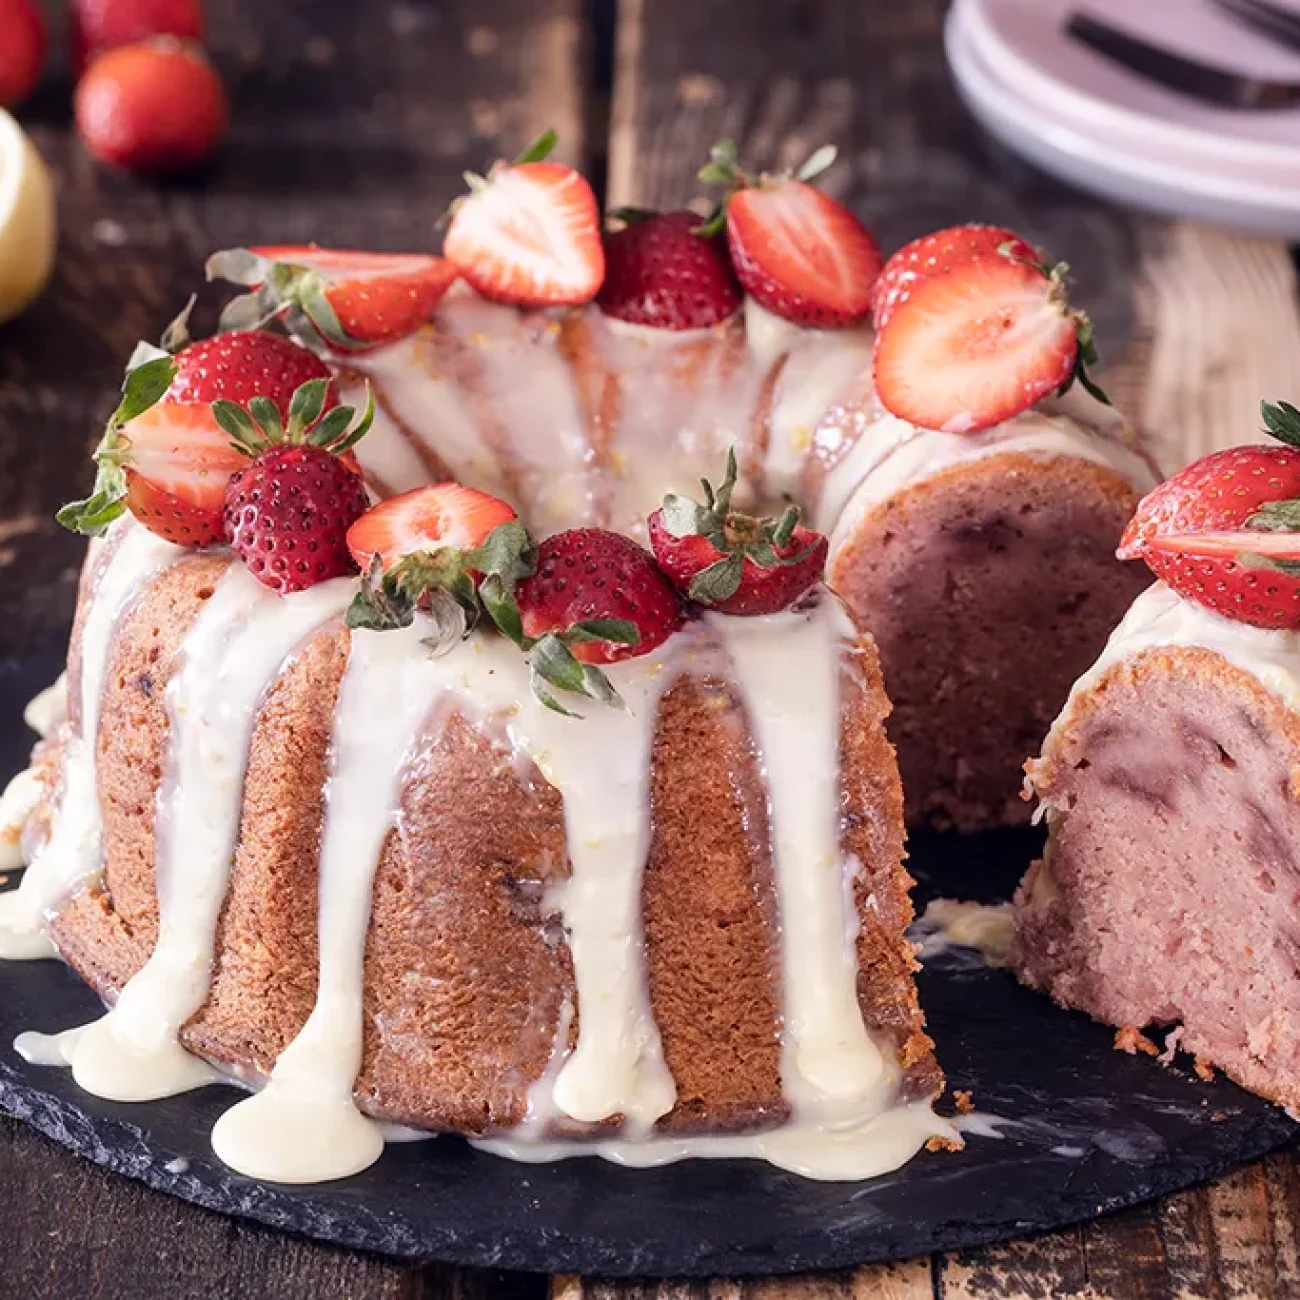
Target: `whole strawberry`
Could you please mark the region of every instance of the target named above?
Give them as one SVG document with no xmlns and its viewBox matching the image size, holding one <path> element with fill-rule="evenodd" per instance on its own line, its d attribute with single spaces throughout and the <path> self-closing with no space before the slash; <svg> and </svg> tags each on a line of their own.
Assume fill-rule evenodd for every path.
<svg viewBox="0 0 1300 1300">
<path fill-rule="evenodd" d="M 247 409 L 227 399 L 214 402 L 212 411 L 223 429 L 253 458 L 252 463 L 232 476 L 225 490 L 224 529 L 231 546 L 260 581 L 283 594 L 302 590 L 325 580 L 356 571 L 347 542 L 348 528 L 370 508 L 364 482 L 345 456 L 370 427 L 374 411 L 372 398 L 360 420 L 354 423 L 351 407 L 336 407 L 323 415 L 327 384 L 318 378 L 300 387 L 291 402 L 287 424 L 281 423 L 273 405 L 254 399 Z"/>
<path fill-rule="evenodd" d="M 688 210 L 656 214 L 630 214 L 626 226 L 607 236 L 605 249 L 606 271 L 604 283 L 595 300 L 605 315 L 633 324 L 673 330 L 709 328 L 733 316 L 742 305 L 743 295 L 721 236 L 700 234 L 701 218 Z"/>
<path fill-rule="evenodd" d="M 726 477 L 716 489 L 705 481 L 705 505 L 672 493 L 648 519 L 649 538 L 659 565 L 680 591 L 691 599 L 728 614 L 754 616 L 774 613 L 791 606 L 821 579 L 829 550 L 826 536 L 798 525 L 799 509 L 791 505 L 778 520 L 754 518 L 731 509 L 731 500 L 738 476 L 734 450 L 728 454 Z"/>
<path fill-rule="evenodd" d="M 158 174 L 187 171 L 207 160 L 225 134 L 229 107 L 222 82 L 201 47 L 167 38 L 157 38 L 114 48 L 94 59 L 75 91 L 75 120 L 88 152 L 99 161 L 141 173 Z"/>
<path fill-rule="evenodd" d="M 39 81 L 46 50 L 46 34 L 44 22 L 32 0 L 0 0 L 0 108 L 14 107 L 26 99 Z"/>
<path fill-rule="evenodd" d="M 609 663 L 650 653 L 680 627 L 683 615 L 679 598 L 647 550 L 625 536 L 597 528 L 577 528 L 554 535 L 539 544 L 535 572 L 520 583 L 516 594 L 524 635 L 534 640 L 551 633 L 565 635 L 584 625 L 599 632 L 604 621 L 615 620 L 630 624 L 635 636 L 609 639 L 594 635 L 575 640 L 572 647 L 574 658 L 589 664 Z"/>
<path fill-rule="evenodd" d="M 1267 432 L 1289 446 L 1256 445 L 1232 448 L 1206 456 L 1164 482 L 1141 501 L 1122 538 L 1118 554 L 1122 559 L 1142 559 L 1154 574 L 1187 600 L 1239 622 L 1270 629 L 1300 629 L 1300 411 L 1288 403 L 1261 405 Z"/>
<path fill-rule="evenodd" d="M 170 36 L 180 40 L 203 41 L 203 23 L 199 0 L 73 0 L 69 13 L 72 42 L 73 72 L 79 77 L 93 58 L 103 51 L 158 36 Z"/>
<path fill-rule="evenodd" d="M 873 236 L 848 208 L 809 182 L 833 163 L 837 153 L 830 145 L 816 151 L 796 173 L 751 176 L 739 168 L 735 143 L 727 140 L 714 147 L 710 162 L 699 171 L 700 180 L 725 184 L 730 188 L 712 224 L 725 223 L 727 242 L 736 272 L 746 292 L 767 310 L 798 325 L 817 328 L 848 327 L 862 322 L 870 312 L 872 288 L 884 259 Z"/>
<path fill-rule="evenodd" d="M 1005 228 L 978 224 L 947 228 L 912 241 L 889 258 L 875 283 L 872 293 L 872 314 L 876 330 L 884 328 L 895 306 L 906 299 L 914 287 L 922 281 L 951 271 L 956 267 L 978 261 L 1006 249 L 1012 257 L 1034 263 L 1042 261 L 1039 251 L 1014 232 Z"/>
</svg>

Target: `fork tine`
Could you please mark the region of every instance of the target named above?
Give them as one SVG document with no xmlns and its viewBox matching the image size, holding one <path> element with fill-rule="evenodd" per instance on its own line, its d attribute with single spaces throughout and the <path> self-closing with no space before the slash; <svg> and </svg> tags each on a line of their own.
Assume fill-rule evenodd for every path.
<svg viewBox="0 0 1300 1300">
<path fill-rule="evenodd" d="M 1300 12 L 1284 10 L 1269 0 L 1215 0 L 1219 7 L 1266 35 L 1295 49 L 1300 49 Z"/>
</svg>

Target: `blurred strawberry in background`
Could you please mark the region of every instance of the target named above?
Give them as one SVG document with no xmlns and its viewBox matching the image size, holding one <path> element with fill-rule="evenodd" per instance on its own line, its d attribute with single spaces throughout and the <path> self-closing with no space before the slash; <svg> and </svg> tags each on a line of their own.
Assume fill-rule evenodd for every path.
<svg viewBox="0 0 1300 1300">
<path fill-rule="evenodd" d="M 110 49 L 95 58 L 77 86 L 75 104 L 77 125 L 88 151 L 98 160 L 148 174 L 189 170 L 206 160 L 224 135 L 229 110 L 222 82 L 200 45 L 163 37 Z"/>
<path fill-rule="evenodd" d="M 39 80 L 46 51 L 46 35 L 44 21 L 31 0 L 0 0 L 0 107 L 13 107 L 25 100 Z"/>
<path fill-rule="evenodd" d="M 138 42 L 154 36 L 167 36 L 199 42 L 203 40 L 203 22 L 199 0 L 73 0 L 70 13 L 72 67 L 75 76 L 80 77 L 95 55 L 109 49 Z"/>
</svg>

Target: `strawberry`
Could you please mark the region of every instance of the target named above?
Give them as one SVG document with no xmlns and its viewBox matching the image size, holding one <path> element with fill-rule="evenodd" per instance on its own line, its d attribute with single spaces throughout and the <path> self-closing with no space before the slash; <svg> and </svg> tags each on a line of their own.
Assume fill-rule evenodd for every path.
<svg viewBox="0 0 1300 1300">
<path fill-rule="evenodd" d="M 486 178 L 470 176 L 471 194 L 456 202 L 444 243 L 444 253 L 476 291 L 491 300 L 528 307 L 576 304 L 590 300 L 600 287 L 605 272 L 597 201 L 588 183 L 575 169 L 546 159 L 555 142 L 554 132 L 547 132 L 514 163 L 497 162 Z"/>
<path fill-rule="evenodd" d="M 73 0 L 70 9 L 73 70 L 79 78 L 91 60 L 102 51 L 159 36 L 201 42 L 203 38 L 203 23 L 199 0 Z"/>
<path fill-rule="evenodd" d="M 25 100 L 39 81 L 46 51 L 46 33 L 44 21 L 31 0 L 0 0 L 0 108 L 11 108 Z"/>
<path fill-rule="evenodd" d="M 254 291 L 233 300 L 222 313 L 222 328 L 236 328 L 280 316 L 292 333 L 312 341 L 321 339 L 337 350 L 350 351 L 374 346 L 406 336 L 422 325 L 459 274 L 455 266 L 444 258 L 419 254 L 381 254 L 349 250 L 324 249 L 311 245 L 225 250 L 213 255 L 207 263 L 207 279 L 221 278 L 250 287 Z"/>
<path fill-rule="evenodd" d="M 1039 252 L 1021 237 L 1008 229 L 987 225 L 969 224 L 945 229 L 919 238 L 906 245 L 889 258 L 874 285 L 872 296 L 872 315 L 877 331 L 884 327 L 894 307 L 907 296 L 917 281 L 952 270 L 956 266 L 980 260 L 1007 247 L 1011 256 L 1035 263 L 1042 261 Z"/>
<path fill-rule="evenodd" d="M 1063 264 L 1050 269 L 995 252 L 913 283 L 905 301 L 896 301 L 876 341 L 874 365 L 876 391 L 883 406 L 898 418 L 920 427 L 958 433 L 984 430 L 1015 416 L 1052 392 L 1064 392 L 1077 378 L 1098 400 L 1108 400 L 1088 376 L 1086 367 L 1096 361 L 1090 321 L 1068 305 Z"/>
<path fill-rule="evenodd" d="M 125 444 L 126 506 L 143 526 L 178 545 L 199 547 L 224 540 L 222 517 L 225 487 L 231 476 L 246 464 L 246 458 L 220 430 L 206 405 L 188 405 L 164 399 L 129 422 L 122 431 Z"/>
<path fill-rule="evenodd" d="M 834 162 L 835 150 L 829 146 L 819 150 L 794 174 L 750 176 L 738 168 L 735 142 L 725 141 L 714 147 L 710 162 L 698 173 L 703 181 L 727 183 L 729 191 L 712 223 L 724 220 L 729 250 L 740 282 L 752 298 L 774 314 L 804 327 L 831 328 L 855 325 L 865 319 L 870 311 L 872 287 L 884 261 L 878 245 L 862 223 L 843 205 L 808 182 Z"/>
<path fill-rule="evenodd" d="M 704 480 L 705 505 L 672 493 L 667 496 L 662 507 L 649 515 L 648 528 L 652 549 L 661 568 L 679 590 L 696 601 L 732 615 L 768 615 L 790 607 L 821 579 L 828 553 L 828 538 L 798 524 L 799 509 L 791 504 L 779 519 L 755 519 L 730 508 L 737 477 L 735 453 L 728 453 L 726 476 L 717 489 Z"/>
<path fill-rule="evenodd" d="M 368 394 L 368 407 L 356 423 L 352 408 L 337 406 L 324 413 L 327 381 L 317 378 L 301 386 L 291 398 L 287 423 L 282 423 L 273 403 L 254 397 L 246 408 L 226 398 L 213 402 L 212 413 L 223 429 L 252 460 L 230 478 L 225 490 L 224 527 L 229 543 L 259 581 L 283 594 L 300 590 L 354 570 L 346 531 L 370 506 L 364 482 L 347 461 L 346 454 L 369 429 L 374 413 L 373 397 Z"/>
<path fill-rule="evenodd" d="M 512 506 L 493 496 L 452 481 L 414 489 L 373 507 L 348 530 L 348 545 L 360 569 L 368 571 L 376 557 L 385 573 L 409 555 L 444 547 L 466 550 L 481 546 L 495 528 L 518 517 Z"/>
<path fill-rule="evenodd" d="M 1236 621 L 1273 629 L 1300 630 L 1300 411 L 1288 403 L 1261 405 L 1266 431 L 1288 446 L 1259 445 L 1230 448 L 1197 461 L 1158 486 L 1141 501 L 1122 538 L 1118 554 L 1122 559 L 1143 559 L 1153 573 L 1184 598 Z"/>
<path fill-rule="evenodd" d="M 140 172 L 161 173 L 189 170 L 208 159 L 224 135 L 228 116 L 226 95 L 219 76 L 200 47 L 163 37 L 119 47 L 97 57 L 79 82 L 74 96 L 77 126 L 89 153 L 100 161 Z"/>
<path fill-rule="evenodd" d="M 260 396 L 273 402 L 282 420 L 287 419 L 294 394 L 303 384 L 318 379 L 329 381 L 322 410 L 327 411 L 338 404 L 328 368 L 315 354 L 282 335 L 263 330 L 246 330 L 218 334 L 189 345 L 176 354 L 176 376 L 166 395 L 169 401 L 206 406 L 223 399 L 243 405 Z"/>
<path fill-rule="evenodd" d="M 587 664 L 609 663 L 646 654 L 660 645 L 682 624 L 681 602 L 650 554 L 630 538 L 598 528 L 577 528 L 551 536 L 538 546 L 536 572 L 522 581 L 516 594 L 524 635 L 535 640 L 549 633 L 564 635 L 575 627 L 614 620 L 630 623 L 634 636 L 611 638 L 594 636 L 574 642 L 573 657 Z"/>
<path fill-rule="evenodd" d="M 298 445 L 270 447 L 232 477 L 226 490 L 225 525 L 230 544 L 258 580 L 285 595 L 355 570 L 346 541 L 347 530 L 368 508 L 369 500 L 363 481 L 335 455 L 320 447 Z"/>
<path fill-rule="evenodd" d="M 629 323 L 673 330 L 709 328 L 733 316 L 742 307 L 743 295 L 720 236 L 700 234 L 701 218 L 688 210 L 656 214 L 626 213 L 627 225 L 606 237 L 606 276 L 596 300 L 604 314 Z"/>
<path fill-rule="evenodd" d="M 79 532 L 96 533 L 128 508 L 150 530 L 179 545 L 202 546 L 225 540 L 223 515 L 226 483 L 248 461 L 217 420 L 211 404 L 218 401 L 255 402 L 267 420 L 289 420 L 296 391 L 313 382 L 322 394 L 320 406 L 337 424 L 337 399 L 327 370 L 316 356 L 283 337 L 262 330 L 216 336 L 184 347 L 173 357 L 154 349 L 144 349 L 145 360 L 128 371 L 119 408 L 113 413 L 95 457 L 99 467 L 93 496 L 60 510 L 59 521 Z"/>
</svg>

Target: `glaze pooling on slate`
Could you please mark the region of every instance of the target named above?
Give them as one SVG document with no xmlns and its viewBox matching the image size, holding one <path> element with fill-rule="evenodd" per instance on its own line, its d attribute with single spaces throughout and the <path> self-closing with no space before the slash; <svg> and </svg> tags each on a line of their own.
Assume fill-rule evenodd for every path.
<svg viewBox="0 0 1300 1300">
<path fill-rule="evenodd" d="M 477 1153 L 456 1138 L 392 1146 L 375 1167 L 345 1183 L 296 1189 L 252 1182 L 224 1170 L 207 1146 L 211 1123 L 236 1095 L 229 1088 L 210 1088 L 152 1104 L 147 1113 L 88 1097 L 65 1074 L 24 1066 L 8 1045 L 33 1016 L 70 1023 L 95 1012 L 99 1004 L 70 971 L 51 961 L 8 967 L 0 1014 L 0 1107 L 101 1165 L 213 1210 L 345 1246 L 469 1265 L 609 1275 L 735 1275 L 825 1269 L 976 1244 L 1063 1225 L 1200 1182 L 1271 1149 L 1300 1131 L 1281 1111 L 1221 1080 L 1203 1085 L 1189 1073 L 1111 1051 L 1111 1032 L 1020 988 L 1008 974 L 955 960 L 935 962 L 921 977 L 921 991 L 954 1088 L 971 1089 L 981 1112 L 1015 1120 L 999 1138 L 971 1136 L 965 1154 L 924 1154 L 904 1169 L 865 1185 L 813 1183 L 754 1162 L 690 1162 L 655 1170 L 625 1171 L 597 1159 L 570 1160 L 554 1166 L 520 1166 Z M 968 838 L 921 838 L 913 847 L 921 898 L 969 887 L 969 854 L 985 854 L 987 898 L 1006 895 L 1037 848 L 1037 835 L 1019 832 Z M 0 665 L 0 776 L 20 766 L 27 737 L 18 722 L 23 702 L 51 673 L 56 652 L 33 663 Z M 179 1157 L 190 1162 L 184 1173 L 166 1168 Z"/>
</svg>

